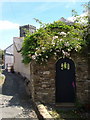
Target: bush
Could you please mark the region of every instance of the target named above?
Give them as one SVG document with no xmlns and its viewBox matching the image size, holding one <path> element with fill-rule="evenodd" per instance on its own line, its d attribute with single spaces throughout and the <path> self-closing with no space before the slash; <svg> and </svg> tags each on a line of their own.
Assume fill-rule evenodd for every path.
<svg viewBox="0 0 90 120">
<path fill-rule="evenodd" d="M 84 39 L 85 31 L 84 31 L 86 27 L 87 26 L 83 26 L 78 23 L 71 26 L 72 25 L 67 25 L 64 23 L 60 21 L 57 21 L 50 24 L 43 25 L 43 27 L 39 28 L 36 32 L 31 35 L 32 34 L 27 34 L 24 40 L 21 53 L 22 53 L 24 63 L 28 63 L 32 60 L 34 60 L 40 63 L 44 62 L 48 62 L 47 61 L 51 56 L 55 56 L 55 58 L 57 58 L 61 56 L 59 55 L 66 56 L 70 56 L 70 52 L 74 50 L 74 51 L 79 52 L 83 49 L 82 48 L 86 46 L 86 40 Z"/>
</svg>

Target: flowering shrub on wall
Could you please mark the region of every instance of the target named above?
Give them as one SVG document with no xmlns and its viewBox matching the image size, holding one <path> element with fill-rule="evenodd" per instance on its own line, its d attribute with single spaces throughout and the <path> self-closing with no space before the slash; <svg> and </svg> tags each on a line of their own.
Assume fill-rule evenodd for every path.
<svg viewBox="0 0 90 120">
<path fill-rule="evenodd" d="M 73 50 L 77 52 L 80 52 L 85 45 L 86 47 L 86 42 L 84 38 L 85 28 L 87 26 L 83 26 L 78 23 L 76 23 L 72 25 L 67 25 L 63 22 L 59 21 L 55 21 L 57 22 L 52 22 L 54 23 L 44 25 L 35 32 L 36 33 L 30 34 L 28 33 L 24 39 L 23 45 L 22 47 L 22 51 L 23 61 L 24 63 L 28 63 L 32 60 L 34 60 L 40 63 L 41 63 L 45 61 L 46 63 L 48 59 L 52 56 L 54 56 L 56 58 L 60 57 L 61 55 L 64 56 L 70 56 L 70 52 Z"/>
</svg>

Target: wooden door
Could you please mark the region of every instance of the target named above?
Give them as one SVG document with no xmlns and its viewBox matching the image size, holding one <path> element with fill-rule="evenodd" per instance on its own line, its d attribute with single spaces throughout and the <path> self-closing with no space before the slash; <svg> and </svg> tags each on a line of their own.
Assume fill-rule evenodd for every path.
<svg viewBox="0 0 90 120">
<path fill-rule="evenodd" d="M 56 64 L 56 103 L 65 103 L 63 102 L 67 103 L 70 102 L 70 103 L 75 101 L 76 89 L 75 74 L 75 67 L 74 63 L 71 59 L 67 58 L 62 58 L 58 60 Z"/>
</svg>

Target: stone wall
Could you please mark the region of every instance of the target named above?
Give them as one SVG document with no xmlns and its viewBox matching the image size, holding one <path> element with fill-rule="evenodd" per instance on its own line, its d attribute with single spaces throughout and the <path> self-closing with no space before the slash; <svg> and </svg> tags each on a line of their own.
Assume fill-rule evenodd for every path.
<svg viewBox="0 0 90 120">
<path fill-rule="evenodd" d="M 36 31 L 36 27 L 28 24 L 28 25 L 21 26 L 19 27 L 20 31 L 20 37 L 25 37 L 25 36 L 27 32 L 28 29 L 28 32 L 33 33 Z"/>
<path fill-rule="evenodd" d="M 77 96 L 77 100 L 81 102 L 81 103 L 85 103 L 89 102 L 89 98 L 88 100 L 89 94 L 89 89 L 90 81 L 88 79 L 88 73 L 89 75 L 88 70 L 88 56 L 87 55 L 73 54 L 72 57 L 75 64 L 76 70 L 76 80 L 77 92 L 76 90 Z"/>
<path fill-rule="evenodd" d="M 55 101 L 55 60 L 50 60 L 47 65 L 42 65 L 35 63 L 36 62 L 31 63 L 31 80 L 33 85 L 32 87 L 33 91 L 32 96 L 33 96 L 33 100 L 38 101 L 45 103 L 45 102 L 47 103 L 49 102 L 54 103 Z"/>
<path fill-rule="evenodd" d="M 58 60 L 56 60 L 52 58 L 52 59 L 49 60 L 47 64 L 41 64 L 43 65 L 38 64 L 33 61 L 32 63 L 31 61 L 30 67 L 30 71 L 31 71 L 30 75 L 31 77 L 30 81 L 29 86 L 31 90 L 31 95 L 34 101 L 39 101 L 43 103 L 55 103 L 55 80 L 56 70 L 55 72 L 56 68 L 55 69 L 56 61 Z M 71 57 L 72 60 L 74 61 L 76 69 L 76 96 L 78 101 L 82 103 L 84 103 L 88 102 L 88 91 L 90 90 L 88 90 L 90 82 L 89 83 L 88 76 L 88 67 L 87 56 L 83 56 L 78 54 L 72 54 Z"/>
</svg>

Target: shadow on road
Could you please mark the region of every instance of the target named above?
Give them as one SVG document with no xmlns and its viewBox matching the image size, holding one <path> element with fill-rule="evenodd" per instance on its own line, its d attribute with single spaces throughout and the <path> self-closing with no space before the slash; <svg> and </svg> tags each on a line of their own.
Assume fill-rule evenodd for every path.
<svg viewBox="0 0 90 120">
<path fill-rule="evenodd" d="M 22 76 L 18 74 L 5 71 L 3 73 L 5 76 L 6 77 L 3 85 L 2 86 L 2 94 L 0 94 L 0 97 L 2 97 L 1 100 L 0 105 L 1 103 L 1 108 L 3 111 L 3 117 L 8 116 L 10 116 L 11 119 L 11 117 L 14 118 L 12 117 L 19 118 L 37 118 L 37 116 L 35 112 L 33 107 L 33 103 L 31 99 L 30 100 L 30 96 L 27 95 L 25 87 L 24 80 Z"/>
<path fill-rule="evenodd" d="M 5 76 L 5 80 L 3 85 L 2 86 L 2 94 L 5 95 L 13 96 L 14 95 L 17 93 L 18 93 L 19 84 L 17 83 L 15 82 L 17 82 L 14 77 L 15 77 L 15 75 L 11 73 L 9 73 L 5 71 L 3 73 Z"/>
<path fill-rule="evenodd" d="M 5 71 L 3 73 L 5 76 L 6 77 L 4 83 L 2 87 L 2 95 L 12 96 L 12 99 L 10 99 L 9 104 L 9 106 L 19 106 L 19 105 L 24 107 L 29 105 L 30 103 L 31 105 L 30 101 L 31 101 L 29 96 L 27 95 L 24 83 L 24 80 L 22 76 L 18 74 Z"/>
</svg>

